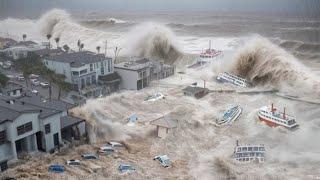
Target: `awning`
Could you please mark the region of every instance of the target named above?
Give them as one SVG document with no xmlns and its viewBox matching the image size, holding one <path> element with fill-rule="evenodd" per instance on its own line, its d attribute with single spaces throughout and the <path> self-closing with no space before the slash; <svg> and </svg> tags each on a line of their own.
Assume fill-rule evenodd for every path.
<svg viewBox="0 0 320 180">
<path fill-rule="evenodd" d="M 70 115 L 62 117 L 60 119 L 61 129 L 63 129 L 71 127 L 76 125 L 80 123 L 86 121 L 83 119 L 72 116 L 68 116 Z"/>
</svg>

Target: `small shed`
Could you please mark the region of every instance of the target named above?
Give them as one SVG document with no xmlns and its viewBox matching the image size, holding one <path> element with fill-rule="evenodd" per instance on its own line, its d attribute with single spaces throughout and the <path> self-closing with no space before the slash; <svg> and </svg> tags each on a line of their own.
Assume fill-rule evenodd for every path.
<svg viewBox="0 0 320 180">
<path fill-rule="evenodd" d="M 157 126 L 157 131 L 158 137 L 163 138 L 165 138 L 171 129 L 176 128 L 177 126 L 177 120 L 174 120 L 172 119 L 168 116 L 164 116 L 150 122 L 150 124 Z"/>
<path fill-rule="evenodd" d="M 183 89 L 183 91 L 184 95 L 189 96 L 190 96 L 194 97 L 198 99 L 203 97 L 210 92 L 209 91 L 207 88 L 206 88 L 195 86 L 189 86 Z"/>
</svg>

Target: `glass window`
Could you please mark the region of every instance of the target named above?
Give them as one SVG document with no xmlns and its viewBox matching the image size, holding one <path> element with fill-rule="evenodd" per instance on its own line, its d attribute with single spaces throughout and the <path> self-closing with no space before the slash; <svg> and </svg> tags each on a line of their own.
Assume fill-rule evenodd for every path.
<svg viewBox="0 0 320 180">
<path fill-rule="evenodd" d="M 50 124 L 46 124 L 45 127 L 45 134 L 49 134 L 51 132 L 51 128 Z"/>
<path fill-rule="evenodd" d="M 86 74 L 87 73 L 87 69 L 82 70 L 80 71 L 80 75 Z"/>
<path fill-rule="evenodd" d="M 21 135 L 27 132 L 32 131 L 32 122 L 29 122 L 25 124 L 17 127 L 17 134 L 20 135 Z"/>
<path fill-rule="evenodd" d="M 79 76 L 79 72 L 77 71 L 72 71 L 72 75 L 77 76 Z"/>
<path fill-rule="evenodd" d="M 2 144 L 6 143 L 7 140 L 6 131 L 1 131 L 0 134 L 0 144 Z"/>
<path fill-rule="evenodd" d="M 90 64 L 90 71 L 93 71 L 93 64 Z"/>
</svg>

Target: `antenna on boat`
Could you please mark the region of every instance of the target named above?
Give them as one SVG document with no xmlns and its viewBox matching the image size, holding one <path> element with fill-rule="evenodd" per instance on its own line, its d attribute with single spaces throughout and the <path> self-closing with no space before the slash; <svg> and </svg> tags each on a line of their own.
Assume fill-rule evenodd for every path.
<svg viewBox="0 0 320 180">
<path fill-rule="evenodd" d="M 287 118 L 286 117 L 286 108 L 284 106 L 283 119 Z"/>
<path fill-rule="evenodd" d="M 272 102 L 271 107 L 271 112 L 274 113 L 274 107 Z"/>
</svg>

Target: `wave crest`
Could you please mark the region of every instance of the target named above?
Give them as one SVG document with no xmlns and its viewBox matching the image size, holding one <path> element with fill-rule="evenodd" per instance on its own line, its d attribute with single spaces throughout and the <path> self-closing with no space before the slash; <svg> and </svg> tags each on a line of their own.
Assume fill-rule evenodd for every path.
<svg viewBox="0 0 320 180">
<path fill-rule="evenodd" d="M 273 44 L 268 40 L 264 38 L 260 37 L 256 37 L 250 41 L 247 45 L 238 52 L 235 58 L 235 62 L 232 67 L 232 71 L 240 76 L 244 77 L 251 81 L 255 85 L 270 85 L 275 88 L 281 91 L 293 93 L 293 94 L 302 96 L 309 95 L 312 97 L 320 98 L 320 85 L 319 78 L 315 75 L 306 67 L 302 64 L 292 55 L 288 53 L 277 45 Z"/>
</svg>

